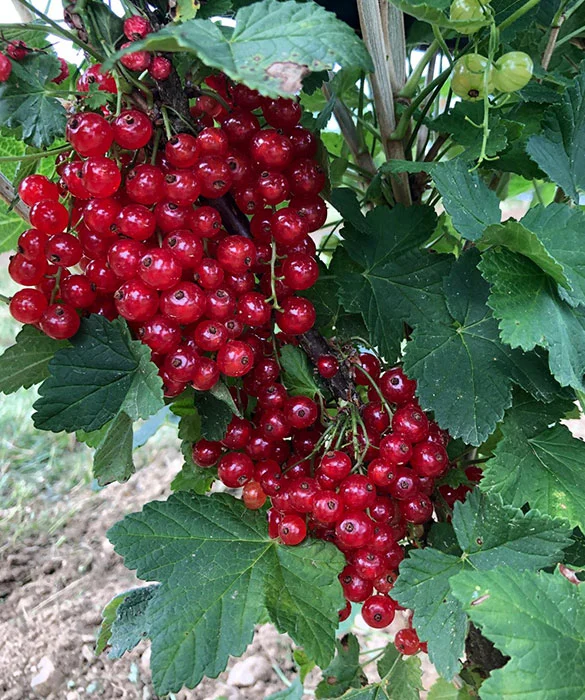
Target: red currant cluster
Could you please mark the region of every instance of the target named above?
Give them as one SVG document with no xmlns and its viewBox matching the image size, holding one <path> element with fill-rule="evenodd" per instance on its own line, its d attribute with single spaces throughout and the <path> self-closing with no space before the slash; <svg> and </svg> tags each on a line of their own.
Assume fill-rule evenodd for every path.
<svg viewBox="0 0 585 700">
<path fill-rule="evenodd" d="M 125 54 L 120 60 L 123 66 L 128 69 L 135 72 L 141 73 L 147 70 L 152 77 L 156 80 L 162 81 L 167 79 L 171 73 L 172 65 L 168 59 L 162 56 L 154 55 L 146 51 L 140 50 Z M 147 34 L 152 31 L 152 27 L 149 21 L 145 18 L 139 15 L 128 17 L 124 22 L 123 27 L 124 35 L 129 41 L 122 44 L 121 48 L 126 48 L 131 46 L 133 42 L 145 38 Z"/>
<path fill-rule="evenodd" d="M 32 51 L 23 40 L 15 40 L 7 42 L 6 49 L 6 53 L 0 53 L 0 83 L 6 82 L 10 77 L 12 70 L 12 64 L 11 59 L 14 61 L 22 61 Z M 67 63 L 64 59 L 59 57 L 60 67 L 60 72 L 58 76 L 54 78 L 51 82 L 58 84 L 62 83 L 69 75 L 69 68 Z"/>
<path fill-rule="evenodd" d="M 319 195 L 326 177 L 313 158 L 318 144 L 313 134 L 298 124 L 302 110 L 295 101 L 265 99 L 252 90 L 220 80 L 228 110 L 214 100 L 205 101 L 214 114 L 202 113 L 200 100 L 193 108 L 205 120 L 222 126 L 200 126 L 199 132 L 172 135 L 160 151 L 153 150 L 153 122 L 144 112 L 129 108 L 112 118 L 93 112 L 79 112 L 69 118 L 65 135 L 73 150 L 58 157 L 59 184 L 37 174 L 25 178 L 18 189 L 22 201 L 30 206 L 31 227 L 19 237 L 17 254 L 10 259 L 9 273 L 16 282 L 28 288 L 15 293 L 9 306 L 14 318 L 35 325 L 52 338 L 69 338 L 79 329 L 79 313 L 100 313 L 111 319 L 119 315 L 128 321 L 135 335 L 151 348 L 153 360 L 160 368 L 167 397 L 181 393 L 189 383 L 200 391 L 213 388 L 221 373 L 231 377 L 245 376 L 257 364 L 256 338 L 270 336 L 275 319 L 284 335 L 299 335 L 312 328 L 316 317 L 312 303 L 294 293 L 309 288 L 318 280 L 315 244 L 308 234 L 323 226 L 327 209 Z M 250 221 L 251 238 L 227 233 L 213 201 L 229 193 Z M 92 68 L 81 80 L 87 86 L 96 80 L 106 91 L 116 88 Z"/>
<path fill-rule="evenodd" d="M 244 411 L 250 395 L 257 401 L 249 420 L 234 417 L 222 442 L 198 441 L 193 447 L 193 461 L 203 468 L 218 465 L 218 478 L 229 488 L 243 487 L 243 501 L 249 509 L 261 508 L 269 497 L 271 506 L 267 512 L 270 536 L 288 545 L 297 545 L 309 535 L 333 542 L 346 556 L 347 564 L 339 576 L 348 605 L 340 613 L 341 621 L 349 615 L 351 602 L 363 602 L 362 615 L 371 627 L 384 628 L 392 622 L 398 605 L 389 595 L 396 579 L 398 566 L 404 557 L 403 541 L 411 528 L 432 519 L 434 482 L 450 467 L 446 449 L 448 435 L 426 416 L 414 399 L 416 384 L 397 367 L 382 372 L 379 360 L 371 353 L 361 353 L 353 369 L 355 382 L 366 387 L 368 401 L 358 409 L 353 406 L 346 415 L 342 409 L 333 420 L 314 401 L 304 396 L 290 396 L 278 380 L 279 370 L 270 342 L 257 345 L 265 354 L 234 396 Z M 334 355 L 318 358 L 319 372 L 331 378 L 340 367 Z M 398 641 L 406 650 L 420 648 L 414 644 L 415 631 L 404 632 Z"/>
</svg>

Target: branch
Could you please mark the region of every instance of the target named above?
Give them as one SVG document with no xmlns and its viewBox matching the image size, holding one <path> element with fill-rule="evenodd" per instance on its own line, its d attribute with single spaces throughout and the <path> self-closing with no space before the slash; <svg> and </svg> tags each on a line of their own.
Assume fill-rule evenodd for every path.
<svg viewBox="0 0 585 700">
<path fill-rule="evenodd" d="M 0 199 L 5 202 L 9 206 L 11 206 L 17 198 L 17 194 L 11 182 L 0 172 Z M 18 199 L 12 208 L 12 211 L 22 218 L 25 222 L 30 223 L 30 208 L 19 199 Z"/>
<path fill-rule="evenodd" d="M 324 380 L 336 398 L 357 403 L 359 400 L 355 386 L 345 363 L 341 361 L 339 364 L 339 371 L 330 380 Z M 316 366 L 318 360 L 322 355 L 331 354 L 337 355 L 336 351 L 332 348 L 324 337 L 315 329 L 311 329 L 299 338 L 301 346 L 308 356 L 312 364 Z"/>
<path fill-rule="evenodd" d="M 547 71 L 556 45 L 560 30 L 565 20 L 565 15 L 563 12 L 558 18 L 554 18 L 558 21 L 553 23 L 547 44 L 541 62 L 542 68 Z"/>
<path fill-rule="evenodd" d="M 392 47 L 388 47 L 389 40 L 384 31 L 384 23 L 382 19 L 379 0 L 358 0 L 358 8 L 363 38 L 374 64 L 374 72 L 371 77 L 374 101 L 380 130 L 382 143 L 387 159 L 404 159 L 404 147 L 401 141 L 390 139 L 396 128 L 394 92 L 399 90 L 392 51 Z M 407 174 L 402 172 L 398 177 L 393 178 L 392 185 L 393 193 L 396 201 L 406 205 L 412 204 Z M 387 2 L 384 0 L 382 4 L 387 9 Z"/>
</svg>

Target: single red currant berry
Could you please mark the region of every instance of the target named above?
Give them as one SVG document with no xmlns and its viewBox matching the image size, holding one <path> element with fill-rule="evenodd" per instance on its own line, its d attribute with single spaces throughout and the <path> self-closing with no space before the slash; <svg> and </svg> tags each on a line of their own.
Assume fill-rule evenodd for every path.
<svg viewBox="0 0 585 700">
<path fill-rule="evenodd" d="M 429 422 L 427 417 L 420 407 L 414 404 L 408 404 L 396 410 L 392 419 L 392 428 L 393 432 L 401 435 L 407 440 L 412 443 L 416 443 L 423 440 L 427 437 L 429 429 Z"/>
<path fill-rule="evenodd" d="M 33 260 L 28 260 L 21 253 L 11 257 L 8 268 L 10 277 L 18 284 L 25 286 L 34 286 L 38 284 L 42 281 L 43 277 L 47 271 L 48 265 L 45 258 L 40 258 Z"/>
<path fill-rule="evenodd" d="M 422 524 L 430 520 L 433 512 L 433 507 L 431 501 L 426 495 L 418 493 L 413 496 L 409 499 L 405 500 L 400 503 L 400 511 L 405 521 L 417 524 Z"/>
<path fill-rule="evenodd" d="M 316 319 L 316 313 L 313 304 L 308 300 L 304 298 L 291 296 L 286 298 L 282 303 L 282 310 L 277 313 L 277 322 L 281 330 L 288 335 L 301 335 L 311 329 L 315 323 Z"/>
<path fill-rule="evenodd" d="M 363 604 L 361 613 L 364 620 L 369 626 L 378 629 L 386 627 L 393 621 L 395 615 L 396 605 L 392 599 L 386 596 L 380 595 L 372 595 Z"/>
<path fill-rule="evenodd" d="M 316 154 L 318 146 L 318 140 L 314 134 L 304 127 L 303 127 L 298 124 L 287 132 L 288 137 L 293 147 L 293 151 L 298 158 L 311 158 Z"/>
<path fill-rule="evenodd" d="M 250 140 L 259 131 L 260 126 L 257 118 L 248 111 L 238 109 L 234 109 L 222 123 L 222 128 L 228 136 L 230 144 L 239 147 L 247 146 Z"/>
<path fill-rule="evenodd" d="M 82 172 L 83 184 L 89 193 L 94 197 L 110 197 L 117 192 L 122 180 L 121 173 L 114 160 L 103 156 L 89 157 L 84 163 L 82 167 Z"/>
<path fill-rule="evenodd" d="M 253 356 L 249 345 L 239 340 L 233 340 L 221 347 L 217 355 L 216 361 L 219 369 L 224 375 L 232 377 L 239 377 L 245 375 L 252 369 L 253 363 Z"/>
<path fill-rule="evenodd" d="M 410 463 L 419 476 L 436 478 L 442 474 L 448 468 L 448 456 L 445 448 L 441 445 L 432 442 L 426 441 L 417 443 L 413 448 L 413 452 Z"/>
<path fill-rule="evenodd" d="M 317 405 L 313 400 L 305 396 L 296 396 L 285 400 L 283 412 L 286 420 L 294 429 L 298 430 L 307 428 L 314 424 L 318 418 L 319 412 Z"/>
<path fill-rule="evenodd" d="M 132 321 L 145 321 L 152 317 L 156 313 L 159 301 L 157 292 L 143 283 L 141 280 L 136 279 L 128 281 L 124 284 L 115 292 L 114 296 L 117 312 L 126 319 Z"/>
<path fill-rule="evenodd" d="M 51 338 L 60 340 L 70 338 L 78 331 L 80 324 L 80 319 L 72 305 L 64 304 L 52 304 L 44 311 L 39 322 L 40 329 Z"/>
<path fill-rule="evenodd" d="M 165 354 L 173 352 L 178 346 L 181 340 L 181 333 L 179 325 L 161 314 L 157 314 L 145 322 L 137 329 L 137 337 L 155 353 Z M 190 379 L 190 373 L 188 378 Z"/>
<path fill-rule="evenodd" d="M 367 545 L 373 533 L 373 523 L 369 517 L 362 511 L 358 510 L 350 510 L 345 512 L 342 518 L 337 522 L 335 531 L 336 537 L 340 544 L 347 548 L 359 548 Z"/>
<path fill-rule="evenodd" d="M 77 264 L 81 259 L 83 253 L 81 244 L 76 237 L 68 233 L 57 233 L 47 239 L 45 246 L 45 254 L 49 262 L 60 267 L 71 267 Z"/>
<path fill-rule="evenodd" d="M 250 145 L 250 155 L 264 169 L 282 170 L 291 162 L 293 154 L 292 146 L 287 137 L 272 129 L 266 129 L 258 131 L 252 139 Z"/>
<path fill-rule="evenodd" d="M 220 377 L 220 372 L 215 361 L 209 358 L 204 357 L 200 357 L 196 360 L 191 379 L 192 384 L 195 389 L 201 391 L 208 391 L 216 385 Z"/>
<path fill-rule="evenodd" d="M 367 430 L 369 431 L 373 431 L 379 434 L 383 433 L 390 426 L 390 417 L 384 405 L 379 401 L 374 401 L 365 405 L 362 411 L 362 417 Z"/>
<path fill-rule="evenodd" d="M 265 504 L 267 497 L 260 484 L 255 481 L 250 481 L 243 487 L 242 497 L 245 507 L 251 510 L 258 510 Z"/>
<path fill-rule="evenodd" d="M 219 198 L 226 194 L 230 189 L 233 183 L 231 171 L 227 163 L 226 159 L 218 156 L 205 156 L 198 161 L 194 170 L 201 187 L 201 192 L 204 197 L 211 199 Z"/>
<path fill-rule="evenodd" d="M 4 54 L 0 53 L 0 83 L 6 82 L 9 78 L 12 71 L 12 64 L 9 58 Z"/>
<path fill-rule="evenodd" d="M 272 234 L 277 243 L 287 246 L 293 245 L 308 235 L 308 229 L 305 222 L 296 211 L 289 207 L 284 207 L 273 214 L 270 220 L 270 226 Z"/>
<path fill-rule="evenodd" d="M 347 565 L 341 572 L 338 577 L 343 589 L 344 596 L 348 601 L 357 602 L 362 602 L 368 598 L 373 592 L 373 587 L 372 582 L 364 579 L 360 576 L 352 565 Z"/>
<path fill-rule="evenodd" d="M 196 201 L 200 193 L 200 186 L 194 174 L 188 170 L 169 171 L 165 176 L 165 196 L 168 201 L 181 206 L 190 206 Z M 187 224 L 191 216 L 191 209 L 187 220 Z"/>
<path fill-rule="evenodd" d="M 355 376 L 355 380 L 358 385 L 369 386 L 372 380 L 377 381 L 380 375 L 381 367 L 380 362 L 374 354 L 370 353 L 360 353 L 359 358 L 359 364 L 355 366 L 354 372 Z"/>
<path fill-rule="evenodd" d="M 277 129 L 292 129 L 301 120 L 302 110 L 300 104 L 294 100 L 283 98 L 265 99 L 262 108 L 262 112 L 268 124 Z"/>
<path fill-rule="evenodd" d="M 385 490 L 389 488 L 397 478 L 397 469 L 395 465 L 387 461 L 383 458 L 377 458 L 368 463 L 368 478 L 379 488 Z"/>
<path fill-rule="evenodd" d="M 107 255 L 107 260 L 110 268 L 118 278 L 128 280 L 134 278 L 137 274 L 140 261 L 146 250 L 145 246 L 138 241 L 130 239 L 119 239 L 109 249 Z"/>
<path fill-rule="evenodd" d="M 322 168 L 313 160 L 309 158 L 302 158 L 297 160 L 288 168 L 287 173 L 290 182 L 291 192 L 296 196 L 306 198 L 313 197 L 319 194 L 325 185 L 326 181 L 326 175 Z"/>
<path fill-rule="evenodd" d="M 289 202 L 289 206 L 299 214 L 305 223 L 309 232 L 313 232 L 319 230 L 325 223 L 327 219 L 327 207 L 322 198 L 317 196 L 310 198 L 293 197 Z"/>
<path fill-rule="evenodd" d="M 195 137 L 186 133 L 181 133 L 172 137 L 167 143 L 165 147 L 165 155 L 170 164 L 178 168 L 190 168 L 196 165 L 199 155 L 199 145 Z"/>
<path fill-rule="evenodd" d="M 323 490 L 315 494 L 312 510 L 313 517 L 321 523 L 328 525 L 334 525 L 341 517 L 344 511 L 344 505 L 341 496 L 332 490 Z"/>
<path fill-rule="evenodd" d="M 237 84 L 232 89 L 232 98 L 235 105 L 248 111 L 252 111 L 258 108 L 262 103 L 262 98 L 257 91 L 242 84 Z"/>
<path fill-rule="evenodd" d="M 314 479 L 303 474 L 297 477 L 289 477 L 290 469 L 287 474 L 290 503 L 295 512 L 300 513 L 308 513 L 313 510 L 314 502 L 316 496 L 318 492 L 318 485 Z"/>
<path fill-rule="evenodd" d="M 262 171 L 256 182 L 255 191 L 259 198 L 263 200 L 266 204 L 273 206 L 277 205 L 290 198 L 289 185 L 287 178 L 280 172 L 266 170 Z"/>
<path fill-rule="evenodd" d="M 166 354 L 163 366 L 163 369 L 168 376 L 175 381 L 180 382 L 189 382 L 195 367 L 197 359 L 196 353 L 185 344 L 183 344 Z"/>
<path fill-rule="evenodd" d="M 123 55 L 120 59 L 120 63 L 129 70 L 137 72 L 141 72 L 145 70 L 149 67 L 151 60 L 151 54 L 146 51 L 134 51 Z M 126 49 L 132 46 L 132 42 L 127 42 L 122 44 L 121 49 Z"/>
<path fill-rule="evenodd" d="M 253 478 L 254 472 L 254 466 L 252 460 L 246 454 L 242 453 L 233 452 L 225 455 L 220 459 L 218 466 L 218 475 L 222 482 L 230 488 L 235 488 L 242 487 Z"/>
<path fill-rule="evenodd" d="M 396 478 L 390 486 L 389 490 L 391 495 L 398 500 L 410 500 L 417 492 L 417 481 L 415 473 L 412 470 L 405 467 L 398 467 Z"/>
<path fill-rule="evenodd" d="M 393 589 L 395 582 L 397 578 L 397 574 L 393 571 L 389 571 L 374 580 L 374 586 L 379 593 L 383 594 L 387 594 Z"/>
<path fill-rule="evenodd" d="M 96 300 L 97 294 L 93 284 L 85 275 L 75 274 L 60 280 L 60 295 L 63 301 L 76 308 L 84 309 L 91 307 Z"/>
<path fill-rule="evenodd" d="M 349 618 L 352 608 L 351 603 L 347 600 L 346 606 L 338 612 L 338 616 L 339 622 L 342 622 Z"/>
<path fill-rule="evenodd" d="M 161 310 L 165 315 L 181 324 L 187 325 L 196 321 L 203 315 L 206 307 L 206 297 L 203 291 L 195 284 L 191 282 L 181 282 L 171 289 L 164 291 L 161 296 L 160 303 Z"/>
<path fill-rule="evenodd" d="M 116 230 L 112 228 L 115 224 L 122 207 L 116 199 L 110 198 L 102 198 L 100 199 L 94 199 L 88 202 L 83 211 L 83 221 L 91 231 L 106 236 L 110 236 Z"/>
<path fill-rule="evenodd" d="M 266 301 L 263 294 L 256 292 L 246 292 L 239 298 L 237 307 L 239 319 L 247 325 L 252 327 L 263 326 L 270 321 L 271 313 L 271 307 Z"/>
<path fill-rule="evenodd" d="M 395 465 L 403 465 L 407 464 L 412 456 L 412 444 L 406 438 L 399 434 L 392 434 L 382 438 L 379 445 L 381 459 Z"/>
<path fill-rule="evenodd" d="M 203 468 L 207 468 L 215 465 L 221 456 L 222 450 L 221 444 L 219 442 L 211 441 L 205 439 L 201 439 L 193 445 L 192 452 L 193 461 L 199 466 Z"/>
<path fill-rule="evenodd" d="M 153 133 L 153 129 L 152 122 L 144 112 L 136 109 L 123 110 L 114 120 L 112 125 L 114 140 L 118 145 L 125 149 L 132 150 L 137 150 L 146 146 L 149 142 Z"/>
<path fill-rule="evenodd" d="M 348 476 L 340 483 L 339 492 L 346 506 L 351 509 L 362 510 L 366 509 L 374 503 L 376 496 L 376 491 L 375 486 L 366 476 L 359 474 L 353 474 Z"/>
<path fill-rule="evenodd" d="M 22 180 L 18 188 L 18 193 L 20 198 L 26 205 L 31 206 L 42 200 L 59 200 L 59 190 L 58 186 L 43 175 L 34 174 L 26 177 Z"/>
<path fill-rule="evenodd" d="M 78 154 L 84 157 L 102 156 L 108 151 L 112 144 L 114 135 L 111 125 L 101 115 L 91 112 L 73 115 L 68 121 L 66 129 L 66 138 Z"/>
<path fill-rule="evenodd" d="M 249 269 L 255 260 L 256 251 L 253 241 L 242 236 L 236 235 L 224 237 L 219 243 L 216 252 L 216 257 L 218 262 L 223 269 L 234 274 L 243 274 Z"/>
<path fill-rule="evenodd" d="M 49 235 L 60 233 L 65 229 L 69 221 L 69 213 L 65 207 L 57 201 L 53 200 L 43 200 L 36 203 L 32 208 L 30 212 L 30 219 L 32 226 L 42 233 Z"/>
<path fill-rule="evenodd" d="M 149 33 L 152 31 L 152 27 L 149 21 L 141 15 L 134 15 L 124 20 L 123 27 L 123 32 L 128 39 L 132 41 L 136 41 L 144 38 Z"/>
<path fill-rule="evenodd" d="M 34 324 L 38 323 L 42 316 L 48 305 L 48 301 L 43 293 L 36 289 L 21 289 L 10 299 L 9 310 L 14 319 L 19 322 L 25 324 Z"/>
<path fill-rule="evenodd" d="M 414 398 L 416 387 L 416 381 L 408 379 L 400 367 L 396 367 L 384 373 L 380 378 L 379 386 L 386 400 L 399 406 L 407 403 Z"/>
<path fill-rule="evenodd" d="M 172 288 L 180 281 L 182 273 L 182 268 L 171 252 L 166 249 L 160 248 L 148 250 L 141 259 L 138 268 L 138 275 L 143 282 L 154 289 L 165 290 Z"/>
<path fill-rule="evenodd" d="M 250 422 L 244 419 L 234 416 L 227 428 L 225 437 L 222 441 L 222 444 L 230 449 L 235 450 L 244 449 L 248 442 L 252 428 Z M 254 475 L 258 475 L 257 470 Z"/>
<path fill-rule="evenodd" d="M 334 355 L 321 355 L 317 360 L 317 369 L 320 375 L 325 379 L 329 379 L 335 376 L 339 370 L 339 363 L 337 359 Z"/>
<path fill-rule="evenodd" d="M 221 128 L 209 127 L 202 130 L 197 136 L 197 140 L 201 156 L 215 156 L 226 157 L 229 151 L 229 144 L 227 135 Z"/>
<path fill-rule="evenodd" d="M 308 289 L 315 284 L 319 276 L 319 268 L 315 259 L 307 254 L 297 253 L 287 257 L 283 263 L 282 268 L 282 272 L 285 284 L 295 291 Z"/>
<path fill-rule="evenodd" d="M 26 57 L 28 53 L 28 49 L 27 45 L 24 41 L 20 40 L 14 40 L 9 42 L 6 49 L 9 56 L 16 61 L 21 61 Z"/>
<path fill-rule="evenodd" d="M 198 348 L 205 352 L 215 352 L 221 348 L 228 341 L 228 335 L 225 326 L 220 321 L 203 320 L 192 330 L 192 337 Z"/>
<path fill-rule="evenodd" d="M 47 235 L 35 229 L 27 229 L 19 236 L 17 244 L 17 252 L 28 260 L 33 261 L 41 258 L 44 254 L 45 245 L 48 238 Z"/>
<path fill-rule="evenodd" d="M 378 552 L 366 547 L 357 550 L 351 556 L 351 562 L 360 577 L 369 581 L 373 581 L 383 574 L 387 568 L 385 557 Z"/>
<path fill-rule="evenodd" d="M 413 628 L 403 628 L 396 633 L 394 643 L 397 650 L 404 655 L 414 655 L 421 649 L 420 641 L 416 632 Z"/>
<path fill-rule="evenodd" d="M 160 56 L 154 56 L 152 59 L 148 69 L 150 75 L 157 81 L 163 81 L 169 78 L 172 69 L 172 65 L 171 61 L 164 57 Z"/>
<path fill-rule="evenodd" d="M 344 452 L 338 450 L 325 453 L 320 463 L 320 467 L 324 474 L 337 482 L 341 481 L 350 474 L 352 467 L 352 462 L 349 456 Z"/>
<path fill-rule="evenodd" d="M 126 193 L 130 199 L 146 206 L 150 206 L 162 200 L 164 196 L 165 186 L 163 172 L 155 166 L 148 164 L 139 164 L 127 173 L 125 184 L 126 188 Z"/>
<path fill-rule="evenodd" d="M 306 538 L 307 530 L 305 521 L 301 516 L 294 514 L 288 514 L 283 517 L 279 525 L 279 537 L 284 545 L 292 546 L 300 544 Z"/>
<path fill-rule="evenodd" d="M 236 309 L 236 300 L 234 295 L 227 289 L 221 288 L 219 289 L 207 292 L 206 299 L 206 306 L 205 311 L 208 318 L 224 322 L 231 318 L 234 314 Z"/>
</svg>

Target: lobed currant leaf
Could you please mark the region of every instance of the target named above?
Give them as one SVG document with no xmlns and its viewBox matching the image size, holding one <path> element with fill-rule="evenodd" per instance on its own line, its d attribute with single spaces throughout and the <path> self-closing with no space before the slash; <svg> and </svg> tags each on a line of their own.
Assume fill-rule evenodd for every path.
<svg viewBox="0 0 585 700">
<path fill-rule="evenodd" d="M 315 690 L 315 697 L 320 698 L 338 698 L 351 688 L 360 688 L 363 684 L 364 676 L 359 659 L 360 645 L 354 634 L 348 634 L 336 643 L 336 656 L 328 667 L 323 670 L 323 677 Z"/>
<path fill-rule="evenodd" d="M 283 632 L 288 632 L 320 666 L 327 666 L 333 655 L 337 613 L 343 599 L 337 576 L 342 567 L 343 556 L 330 544 L 320 541 L 308 542 L 297 547 L 286 547 L 267 537 L 264 514 L 246 510 L 241 502 L 223 493 L 208 497 L 179 492 L 164 502 L 149 503 L 141 513 L 130 515 L 111 529 L 108 536 L 128 567 L 136 569 L 139 577 L 163 583 L 149 604 L 146 615 L 152 650 L 153 681 L 158 694 L 177 691 L 184 685 L 194 687 L 204 676 L 215 677 L 224 669 L 229 657 L 241 654 L 252 639 L 255 624 L 267 617 Z"/>
<path fill-rule="evenodd" d="M 69 346 L 69 342 L 53 340 L 31 326 L 26 326 L 21 329 L 16 338 L 16 343 L 5 350 L 0 357 L 0 393 L 10 394 L 22 388 L 28 388 L 41 382 L 49 376 L 49 363 L 57 351 Z"/>
<path fill-rule="evenodd" d="M 573 700 L 583 695 L 583 675 L 585 671 L 585 643 L 582 632 L 585 621 L 585 587 L 571 583 L 557 571 L 553 574 L 522 572 L 506 565 L 489 572 L 465 571 L 452 579 L 453 592 L 471 619 L 501 652 L 511 657 L 504 667 L 493 671 L 481 687 L 481 697 L 485 700 L 498 700 L 528 695 L 546 700 Z"/>
<path fill-rule="evenodd" d="M 123 410 L 133 419 L 145 418 L 157 412 L 162 406 L 162 384 L 155 365 L 150 363 L 150 350 L 139 342 L 131 340 L 127 325 L 119 319 L 111 322 L 98 314 L 82 320 L 80 330 L 71 341 L 71 346 L 58 351 L 49 364 L 49 377 L 44 381 L 39 390 L 40 398 L 35 402 L 33 420 L 37 428 L 54 432 L 84 430 L 88 432 L 99 429 Z"/>
</svg>

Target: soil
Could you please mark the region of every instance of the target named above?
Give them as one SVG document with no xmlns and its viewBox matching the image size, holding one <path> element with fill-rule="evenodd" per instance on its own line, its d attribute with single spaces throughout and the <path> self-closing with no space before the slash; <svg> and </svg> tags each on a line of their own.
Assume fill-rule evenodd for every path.
<svg viewBox="0 0 585 700">
<path fill-rule="evenodd" d="M 84 489 L 63 500 L 54 515 L 76 511 L 65 526 L 53 534 L 46 534 L 4 546 L 0 551 L 0 699 L 5 700 L 26 700 L 44 697 L 50 700 L 81 700 L 85 698 L 148 700 L 158 697 L 152 687 L 149 666 L 150 649 L 146 640 L 119 660 L 110 660 L 105 653 L 96 658 L 94 648 L 102 610 L 109 600 L 121 591 L 142 584 L 125 567 L 105 536 L 107 529 L 127 513 L 139 510 L 147 501 L 166 498 L 168 485 L 180 466 L 179 461 L 164 454 L 125 484 L 114 484 L 97 493 Z M 256 677 L 253 685 L 243 685 L 242 668 L 234 658 L 219 679 L 206 679 L 194 690 L 182 690 L 174 696 L 179 700 L 260 700 L 286 687 L 274 670 L 275 664 L 290 679 L 296 675 L 291 653 L 291 641 L 268 624 L 259 628 L 244 658 Z M 313 671 L 305 687 L 314 687 L 320 676 Z M 427 661 L 425 688 L 431 682 Z M 367 640 L 380 647 L 380 636 Z M 383 636 L 381 644 L 387 643 L 389 637 Z"/>
</svg>

